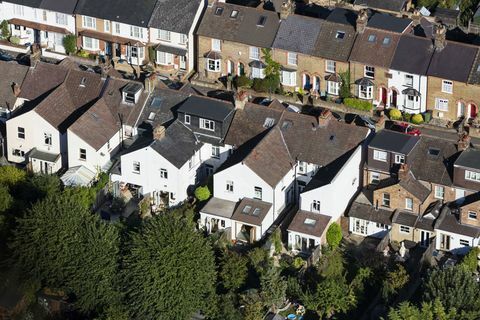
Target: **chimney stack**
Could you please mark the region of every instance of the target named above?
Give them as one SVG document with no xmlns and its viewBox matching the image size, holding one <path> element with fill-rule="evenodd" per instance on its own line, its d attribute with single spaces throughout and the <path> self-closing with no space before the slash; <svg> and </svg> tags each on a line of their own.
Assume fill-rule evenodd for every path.
<svg viewBox="0 0 480 320">
<path fill-rule="evenodd" d="M 436 27 L 434 37 L 434 47 L 436 51 L 440 51 L 444 49 L 446 45 L 446 31 L 447 31 L 446 27 L 442 24 L 438 24 Z"/>
<path fill-rule="evenodd" d="M 356 22 L 356 30 L 359 34 L 363 34 L 367 25 L 368 21 L 368 15 L 366 10 L 364 9 L 363 9 L 359 11 L 358 16 Z"/>
<path fill-rule="evenodd" d="M 20 85 L 15 82 L 13 82 L 12 85 L 13 93 L 15 97 L 19 97 L 20 93 L 21 93 L 21 89 Z"/>
<path fill-rule="evenodd" d="M 418 9 L 414 9 L 414 10 L 411 16 L 413 26 L 416 26 L 420 24 L 420 19 L 421 21 L 422 16 L 419 11 Z"/>
<path fill-rule="evenodd" d="M 289 15 L 293 15 L 295 13 L 296 5 L 294 1 L 292 0 L 285 0 L 282 4 L 280 12 L 280 19 L 283 20 L 287 19 Z"/>
<path fill-rule="evenodd" d="M 166 130 L 164 126 L 159 125 L 155 127 L 153 131 L 153 136 L 154 140 L 161 140 L 164 136 L 165 138 L 165 132 Z"/>
<path fill-rule="evenodd" d="M 466 133 L 464 133 L 459 136 L 459 139 L 457 143 L 457 150 L 460 152 L 464 151 L 470 147 L 471 137 Z"/>
<path fill-rule="evenodd" d="M 402 164 L 399 169 L 398 174 L 398 178 L 400 181 L 408 179 L 409 169 L 407 164 Z"/>
<path fill-rule="evenodd" d="M 248 99 L 248 95 L 247 92 L 242 90 L 242 91 L 237 92 L 235 95 L 235 109 L 239 110 L 243 110 Z"/>
<path fill-rule="evenodd" d="M 318 117 L 318 126 L 321 127 L 325 127 L 328 123 L 331 118 L 332 118 L 332 114 L 330 110 L 328 109 L 324 109 Z"/>
</svg>

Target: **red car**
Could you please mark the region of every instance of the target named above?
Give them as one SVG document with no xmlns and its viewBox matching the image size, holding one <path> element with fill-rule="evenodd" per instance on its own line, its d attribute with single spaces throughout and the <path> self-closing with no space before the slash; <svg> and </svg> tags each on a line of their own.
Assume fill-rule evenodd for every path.
<svg viewBox="0 0 480 320">
<path fill-rule="evenodd" d="M 420 130 L 407 123 L 403 122 L 394 122 L 390 128 L 390 130 L 391 130 L 403 133 L 410 135 L 416 136 L 420 136 L 421 134 Z"/>
</svg>

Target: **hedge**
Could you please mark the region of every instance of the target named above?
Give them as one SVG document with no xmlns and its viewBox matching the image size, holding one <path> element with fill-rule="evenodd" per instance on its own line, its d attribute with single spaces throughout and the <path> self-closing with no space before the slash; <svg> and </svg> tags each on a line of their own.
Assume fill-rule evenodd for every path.
<svg viewBox="0 0 480 320">
<path fill-rule="evenodd" d="M 390 119 L 395 120 L 401 120 L 402 118 L 402 112 L 395 108 L 391 108 L 389 111 L 389 115 Z"/>
<path fill-rule="evenodd" d="M 353 98 L 348 98 L 344 99 L 344 104 L 348 107 L 360 110 L 367 111 L 369 111 L 373 108 L 372 103 L 369 102 L 364 100 Z"/>
</svg>

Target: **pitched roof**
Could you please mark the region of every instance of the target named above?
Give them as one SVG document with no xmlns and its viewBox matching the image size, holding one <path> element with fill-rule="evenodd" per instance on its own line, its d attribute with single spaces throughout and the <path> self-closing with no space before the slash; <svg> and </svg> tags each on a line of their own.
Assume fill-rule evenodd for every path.
<svg viewBox="0 0 480 320">
<path fill-rule="evenodd" d="M 238 221 L 258 226 L 262 226 L 261 225 L 265 217 L 272 206 L 272 204 L 270 203 L 255 199 L 243 198 L 238 205 L 232 216 L 232 220 Z"/>
<path fill-rule="evenodd" d="M 328 224 L 332 218 L 331 216 L 311 212 L 302 210 L 298 210 L 295 214 L 294 218 L 287 228 L 288 231 L 298 232 L 301 233 L 317 237 L 321 237 L 327 228 Z"/>
<path fill-rule="evenodd" d="M 441 230 L 449 232 L 467 236 L 477 238 L 480 236 L 480 228 L 460 223 L 455 215 L 448 210 L 443 210 L 441 216 L 437 222 L 435 228 Z"/>
<path fill-rule="evenodd" d="M 385 129 L 377 133 L 374 138 L 370 141 L 369 147 L 382 150 L 394 152 L 402 154 L 407 155 L 411 152 L 420 139 L 421 138 L 417 136 L 413 136 Z"/>
<path fill-rule="evenodd" d="M 322 20 L 299 15 L 289 15 L 287 19 L 283 20 L 278 31 L 273 44 L 272 47 L 292 52 L 296 52 L 311 55 L 314 49 L 316 40 L 321 28 Z"/>
<path fill-rule="evenodd" d="M 338 7 L 335 7 L 330 13 L 327 17 L 326 20 L 333 23 L 337 23 L 347 25 L 354 27 L 356 25 L 357 13 L 354 11 Z"/>
<path fill-rule="evenodd" d="M 194 18 L 200 6 L 203 2 L 199 0 L 158 0 L 153 11 L 149 24 L 149 27 L 185 34 L 188 34 L 193 25 Z"/>
<path fill-rule="evenodd" d="M 373 66 L 377 66 L 385 68 L 389 68 L 391 64 L 398 43 L 401 37 L 397 34 L 374 29 L 366 28 L 363 34 L 359 34 L 356 39 L 349 60 Z"/>
<path fill-rule="evenodd" d="M 394 214 L 392 218 L 392 222 L 398 224 L 411 227 L 414 227 L 416 223 L 419 216 L 415 214 L 402 211 L 399 211 Z"/>
<path fill-rule="evenodd" d="M 448 40 L 446 46 L 440 51 L 436 50 L 433 54 L 430 64 L 428 68 L 427 75 L 445 79 L 463 82 L 467 82 L 478 51 L 478 47 L 454 42 Z"/>
<path fill-rule="evenodd" d="M 12 63 L 1 61 L 0 64 L 0 74 L 2 75 L 0 78 L 0 106 L 5 107 L 11 110 L 14 106 L 15 102 L 17 98 L 14 94 L 13 85 L 16 84 L 21 87 L 24 80 L 29 69 L 28 67 L 16 63 Z"/>
<path fill-rule="evenodd" d="M 329 21 L 325 21 L 322 25 L 317 39 L 313 53 L 313 55 L 328 59 L 339 61 L 348 61 L 349 56 L 355 40 L 355 28 L 348 24 L 338 23 Z"/>
<path fill-rule="evenodd" d="M 462 152 L 457 159 L 454 164 L 456 166 L 461 166 L 467 168 L 471 168 L 480 170 L 480 150 L 472 148 L 468 148 L 468 149 Z"/>
<path fill-rule="evenodd" d="M 136 26 L 147 27 L 155 6 L 157 0 L 144 0 L 140 1 L 124 0 L 104 0 L 100 1 L 96 0 L 79 0 L 75 12 L 77 14 L 109 20 L 120 22 Z"/>
<path fill-rule="evenodd" d="M 419 37 L 408 35 L 402 35 L 399 42 L 394 56 L 392 61 L 391 68 L 395 70 L 411 73 L 413 74 L 426 75 L 427 71 L 433 52 L 433 45 L 431 40 Z"/>
<path fill-rule="evenodd" d="M 201 208 L 200 212 L 208 214 L 227 218 L 231 218 L 237 205 L 237 202 L 235 202 L 227 200 L 214 197 L 212 197 L 203 208 Z"/>
<path fill-rule="evenodd" d="M 354 4 L 357 5 L 361 5 L 366 6 L 370 8 L 388 11 L 392 11 L 399 12 L 405 7 L 406 0 L 355 0 Z"/>
<path fill-rule="evenodd" d="M 387 225 L 391 225 L 391 219 L 393 215 L 393 211 L 385 210 L 380 208 L 376 209 L 373 205 L 355 201 L 350 208 L 348 213 L 348 217 L 352 217 L 383 224 Z"/>
<path fill-rule="evenodd" d="M 410 171 L 409 171 L 406 179 L 400 179 L 399 184 L 400 186 L 406 190 L 412 195 L 418 199 L 423 203 L 430 194 L 432 190 L 430 190 L 417 180 L 415 178 Z"/>
<path fill-rule="evenodd" d="M 275 12 L 231 4 L 216 2 L 213 6 L 207 8 L 197 32 L 198 35 L 255 46 L 267 48 L 271 47 L 280 24 L 279 15 Z M 233 11 L 238 11 L 235 19 L 230 17 Z"/>
<path fill-rule="evenodd" d="M 468 81 L 468 83 L 473 84 L 480 84 L 480 49 L 477 53 L 476 57 L 471 69 L 470 74 Z"/>
<path fill-rule="evenodd" d="M 192 95 L 178 108 L 178 112 L 184 113 L 186 114 L 195 115 L 200 117 L 217 121 L 222 121 L 229 115 L 234 111 L 234 107 L 232 103 L 217 99 L 196 95 Z"/>
<path fill-rule="evenodd" d="M 56 0 L 42 0 L 40 6 L 41 9 L 44 9 L 52 11 L 64 13 L 69 14 L 73 14 L 75 10 L 76 6 L 78 0 L 64 0 L 60 1 Z"/>
<path fill-rule="evenodd" d="M 367 27 L 372 28 L 388 31 L 396 33 L 403 33 L 412 25 L 412 20 L 407 18 L 403 18 L 397 17 L 387 14 L 375 13 L 370 18 L 367 24 Z"/>
<path fill-rule="evenodd" d="M 61 66 L 43 62 L 38 62 L 35 66 L 30 68 L 23 82 L 20 95 L 19 97 L 29 100 L 33 100 L 50 91 L 60 85 L 65 79 L 69 70 Z"/>
</svg>

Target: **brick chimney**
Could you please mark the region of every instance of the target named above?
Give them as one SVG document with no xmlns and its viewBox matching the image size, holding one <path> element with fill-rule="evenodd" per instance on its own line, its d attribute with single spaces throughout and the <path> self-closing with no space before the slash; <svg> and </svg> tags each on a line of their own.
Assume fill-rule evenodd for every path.
<svg viewBox="0 0 480 320">
<path fill-rule="evenodd" d="M 247 101 L 248 101 L 248 94 L 247 92 L 242 90 L 242 91 L 237 92 L 234 99 L 235 101 L 235 109 L 239 110 L 243 110 Z"/>
<path fill-rule="evenodd" d="M 409 174 L 409 168 L 407 164 L 402 164 L 399 169 L 398 174 L 398 179 L 402 181 L 407 179 Z"/>
<path fill-rule="evenodd" d="M 153 131 L 153 136 L 154 140 L 161 140 L 164 136 L 165 138 L 165 132 L 166 130 L 164 126 L 159 125 L 155 127 Z"/>
<path fill-rule="evenodd" d="M 457 149 L 459 152 L 464 151 L 469 148 L 471 140 L 471 137 L 466 133 L 462 133 L 464 134 L 459 135 L 459 139 L 457 143 Z"/>
<path fill-rule="evenodd" d="M 321 113 L 318 117 L 318 126 L 321 127 L 325 127 L 328 123 L 332 117 L 332 114 L 330 110 L 326 109 L 321 112 Z"/>
<path fill-rule="evenodd" d="M 436 27 L 434 37 L 434 47 L 436 51 L 440 51 L 444 49 L 446 45 L 446 31 L 447 31 L 446 27 L 442 24 L 438 24 Z"/>
<path fill-rule="evenodd" d="M 368 19 L 368 15 L 366 10 L 364 9 L 363 9 L 359 11 L 358 16 L 356 22 L 356 30 L 359 34 L 363 34 L 367 25 Z"/>
<path fill-rule="evenodd" d="M 21 88 L 20 85 L 15 82 L 12 83 L 12 88 L 14 96 L 17 97 L 19 96 L 21 92 Z"/>
<path fill-rule="evenodd" d="M 422 17 L 419 10 L 415 8 L 411 16 L 413 26 L 416 26 L 420 24 L 420 21 Z"/>
<path fill-rule="evenodd" d="M 289 15 L 293 15 L 295 13 L 296 5 L 294 1 L 292 0 L 285 0 L 282 4 L 280 12 L 280 19 L 283 20 L 287 19 Z"/>
</svg>

